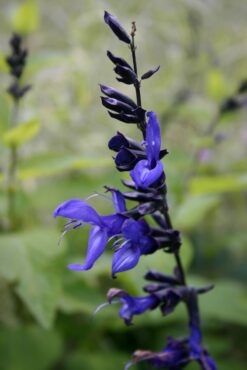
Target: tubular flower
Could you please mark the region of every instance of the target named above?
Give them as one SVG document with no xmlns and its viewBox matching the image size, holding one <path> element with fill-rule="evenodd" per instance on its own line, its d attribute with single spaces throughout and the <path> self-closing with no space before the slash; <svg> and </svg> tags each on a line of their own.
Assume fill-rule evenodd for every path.
<svg viewBox="0 0 247 370">
<path fill-rule="evenodd" d="M 132 322 L 132 318 L 134 315 L 138 315 L 143 313 L 148 310 L 152 310 L 152 309 L 156 308 L 159 303 L 159 299 L 153 295 L 151 295 L 144 297 L 133 297 L 128 294 L 124 291 L 120 289 L 115 288 L 111 288 L 108 292 L 107 297 L 110 304 L 112 303 L 113 299 L 118 301 L 123 304 L 119 311 L 119 316 L 125 321 L 126 325 L 130 325 Z"/>
<path fill-rule="evenodd" d="M 73 270 L 87 270 L 91 269 L 96 261 L 103 253 L 110 237 L 114 236 L 120 233 L 123 222 L 126 220 L 126 217 L 118 213 L 125 210 L 125 201 L 120 192 L 116 191 L 113 197 L 113 202 L 117 213 L 107 216 L 100 216 L 94 209 L 94 208 L 84 201 L 79 199 L 73 199 L 65 202 L 58 206 L 54 213 L 54 217 L 62 216 L 71 220 L 67 225 L 73 225 L 73 226 L 65 230 L 65 232 L 84 224 L 89 224 L 93 226 L 90 231 L 87 255 L 84 264 L 71 264 L 67 267 Z"/>
<path fill-rule="evenodd" d="M 163 174 L 163 166 L 160 160 L 159 161 L 160 155 L 161 138 L 160 127 L 159 122 L 154 112 L 148 112 L 147 115 L 150 118 L 147 124 L 146 137 L 146 151 L 147 159 L 141 160 L 138 162 L 130 174 L 137 188 L 139 187 L 145 189 L 156 182 Z"/>
<path fill-rule="evenodd" d="M 151 235 L 151 229 L 144 219 L 136 220 L 128 218 L 125 214 L 126 212 L 125 200 L 123 194 L 119 191 L 111 189 L 114 206 L 117 212 L 107 216 L 100 216 L 94 209 L 94 208 L 84 201 L 79 199 L 73 199 L 65 202 L 58 206 L 54 213 L 54 217 L 60 216 L 71 219 L 66 225 L 65 232 L 86 224 L 92 225 L 90 232 L 88 243 L 88 248 L 86 258 L 84 264 L 70 264 L 68 268 L 81 271 L 91 269 L 96 261 L 104 252 L 110 238 L 117 238 L 113 245 L 116 249 L 113 256 L 112 263 L 112 274 L 114 278 L 116 273 L 129 270 L 136 266 L 141 256 L 152 253 L 158 248 L 158 244 L 155 239 Z"/>
<path fill-rule="evenodd" d="M 151 364 L 152 367 L 157 368 L 162 368 L 170 370 L 177 370 L 185 368 L 190 362 L 197 361 L 201 365 L 203 370 L 218 370 L 213 360 L 205 349 L 201 347 L 201 353 L 200 357 L 194 355 L 190 347 L 190 338 L 176 339 L 169 337 L 167 339 L 167 344 L 164 349 L 160 352 L 155 352 L 140 350 L 135 351 L 130 362 L 125 366 L 125 370 L 137 363 L 142 361 L 146 361 Z"/>
<path fill-rule="evenodd" d="M 122 41 L 128 44 L 130 44 L 131 40 L 130 37 L 120 24 L 116 17 L 110 14 L 109 12 L 105 11 L 104 17 L 105 23 L 109 25 L 109 26 L 115 35 Z"/>
<path fill-rule="evenodd" d="M 136 221 L 132 219 L 127 219 L 122 226 L 121 233 L 125 240 L 115 252 L 113 257 L 112 264 L 112 272 L 113 278 L 116 273 L 126 271 L 131 269 L 136 266 L 139 260 L 140 256 L 152 253 L 158 248 L 158 246 L 154 238 L 148 235 L 150 232 L 150 228 L 148 224 L 143 219 Z"/>
</svg>

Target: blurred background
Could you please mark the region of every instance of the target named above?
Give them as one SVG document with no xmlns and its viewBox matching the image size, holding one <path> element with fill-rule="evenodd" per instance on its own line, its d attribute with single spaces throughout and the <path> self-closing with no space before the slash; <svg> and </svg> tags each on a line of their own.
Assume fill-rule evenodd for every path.
<svg viewBox="0 0 247 370">
<path fill-rule="evenodd" d="M 103 21 L 103 13 L 105 9 L 116 16 L 128 31 L 133 20 L 137 23 L 137 57 L 141 74 L 155 65 L 161 64 L 159 73 L 142 84 L 143 108 L 156 111 L 160 119 L 163 136 L 163 144 L 170 152 L 164 160 L 167 179 L 170 212 L 176 229 L 181 230 L 183 239 L 182 255 L 190 283 L 198 286 L 209 283 L 215 284 L 215 289 L 201 298 L 200 303 L 205 344 L 222 370 L 246 370 L 246 354 L 247 296 L 244 287 L 247 275 L 246 265 L 247 225 L 247 127 L 246 123 L 247 81 L 247 2 L 242 0 L 176 0 L 137 1 L 61 0 L 18 1 L 0 0 L 0 129 L 1 133 L 0 156 L 0 370 L 109 370 L 122 369 L 135 349 L 162 350 L 168 335 L 187 335 L 186 312 L 182 306 L 171 316 L 164 318 L 156 311 L 135 318 L 133 326 L 126 328 L 118 315 L 119 306 L 107 307 L 94 316 L 95 307 L 106 301 L 105 293 L 112 286 L 122 287 L 135 295 L 141 295 L 144 273 L 151 267 L 167 273 L 171 272 L 174 264 L 170 256 L 160 251 L 153 256 L 143 257 L 138 267 L 133 271 L 120 274 L 115 281 L 111 281 L 111 252 L 105 254 L 89 272 L 77 273 L 65 269 L 68 263 L 82 262 L 86 253 L 88 229 L 79 229 L 66 235 L 58 247 L 58 243 L 63 227 L 63 220 L 54 221 L 52 214 L 58 204 L 70 198 L 85 198 L 96 192 L 104 193 L 103 185 L 110 185 L 123 189 L 120 180 L 124 175 L 114 170 L 112 155 L 107 148 L 108 139 L 118 130 L 141 141 L 136 127 L 111 120 L 100 104 L 99 83 L 113 86 L 134 97 L 133 88 L 119 85 L 112 71 L 112 65 L 106 56 L 106 49 L 129 60 L 129 48 L 117 40 Z M 11 52 L 8 43 L 13 30 L 23 33 L 29 50 L 28 63 L 22 81 L 33 85 L 32 90 L 23 98 L 19 107 L 17 123 L 25 125 L 25 129 L 17 130 L 12 127 L 13 103 L 6 90 L 12 81 L 4 58 Z M 13 140 L 17 149 L 16 176 L 13 184 L 7 183 L 6 173 L 11 165 L 11 147 Z M 98 198 L 91 201 L 97 210 L 105 214 L 112 211 L 110 203 Z M 10 191 L 14 200 L 14 223 L 10 224 L 9 199 Z M 148 365 L 140 364 L 138 369 L 148 369 Z M 199 369 L 195 364 L 188 369 Z"/>
</svg>

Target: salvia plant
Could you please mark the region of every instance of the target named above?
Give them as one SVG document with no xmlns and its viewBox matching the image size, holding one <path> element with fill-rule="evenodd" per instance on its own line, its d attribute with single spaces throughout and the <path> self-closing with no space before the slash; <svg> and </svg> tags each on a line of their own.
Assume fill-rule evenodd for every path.
<svg viewBox="0 0 247 370">
<path fill-rule="evenodd" d="M 180 255 L 180 249 L 182 244 L 179 231 L 173 228 L 168 208 L 166 178 L 162 158 L 168 154 L 167 150 L 161 148 L 161 134 L 160 125 L 155 112 L 146 110 L 142 105 L 141 98 L 141 82 L 157 73 L 160 67 L 152 68 L 140 77 L 138 73 L 135 42 L 136 26 L 133 21 L 130 36 L 124 29 L 116 18 L 106 11 L 104 17 L 105 22 L 119 40 L 128 45 L 132 58 L 132 65 L 121 57 L 114 55 L 111 51 L 107 51 L 107 56 L 113 64 L 117 80 L 122 83 L 133 86 L 136 94 L 136 102 L 115 88 L 105 85 L 100 85 L 102 103 L 112 118 L 127 124 L 135 124 L 142 134 L 143 139 L 140 143 L 118 131 L 109 141 L 108 148 L 116 153 L 114 159 L 117 170 L 129 172 L 131 180 L 122 180 L 127 191 L 121 191 L 110 186 L 105 189 L 110 193 L 114 209 L 110 215 L 99 215 L 95 209 L 86 201 L 79 199 L 73 199 L 66 201 L 58 206 L 54 213 L 54 217 L 61 216 L 70 220 L 65 225 L 64 233 L 87 224 L 91 226 L 88 243 L 88 249 L 84 264 L 69 264 L 69 269 L 80 271 L 91 269 L 109 244 L 113 250 L 112 265 L 112 277 L 134 268 L 138 263 L 142 256 L 152 254 L 161 249 L 165 252 L 174 255 L 175 265 L 173 275 L 169 275 L 153 270 L 148 271 L 144 277 L 147 283 L 144 287 L 145 296 L 137 297 L 132 296 L 120 288 L 111 288 L 107 294 L 109 304 L 117 301 L 122 305 L 118 313 L 127 326 L 131 324 L 134 316 L 143 314 L 148 310 L 160 309 L 161 314 L 165 316 L 172 313 L 181 302 L 186 305 L 188 319 L 188 336 L 184 338 L 178 338 L 168 337 L 166 345 L 160 352 L 153 352 L 149 350 L 139 350 L 135 351 L 130 362 L 124 367 L 127 369 L 134 364 L 145 361 L 155 368 L 174 369 L 182 369 L 192 362 L 197 362 L 202 370 L 213 370 L 217 369 L 214 361 L 203 344 L 198 301 L 198 296 L 209 291 L 213 286 L 198 288 L 187 285 L 186 278 Z M 130 210 L 126 206 L 126 200 L 136 203 Z M 147 215 L 153 219 L 152 226 L 147 220 Z"/>
</svg>

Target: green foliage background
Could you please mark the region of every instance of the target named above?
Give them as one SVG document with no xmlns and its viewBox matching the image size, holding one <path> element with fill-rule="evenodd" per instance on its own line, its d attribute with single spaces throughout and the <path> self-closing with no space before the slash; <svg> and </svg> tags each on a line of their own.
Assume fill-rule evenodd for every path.
<svg viewBox="0 0 247 370">
<path fill-rule="evenodd" d="M 111 253 L 105 254 L 91 272 L 75 273 L 66 269 L 67 263 L 81 261 L 86 253 L 87 230 L 79 229 L 67 235 L 59 247 L 58 242 L 63 225 L 62 221 L 55 222 L 52 217 L 53 210 L 62 201 L 72 198 L 85 198 L 95 192 L 102 192 L 105 184 L 121 187 L 120 181 L 121 175 L 115 171 L 106 142 L 118 130 L 140 139 L 134 127 L 111 121 L 100 104 L 98 82 L 117 86 L 110 63 L 105 56 L 106 49 L 129 59 L 129 49 L 117 41 L 102 20 L 104 8 L 116 15 L 127 30 L 132 20 L 137 22 L 137 49 L 140 71 L 144 72 L 150 67 L 160 63 L 161 67 L 159 74 L 143 83 L 142 91 L 144 107 L 156 111 L 162 124 L 163 142 L 171 154 L 165 159 L 170 209 L 175 227 L 182 231 L 184 243 L 182 253 L 190 283 L 199 286 L 206 283 L 215 283 L 215 289 L 200 299 L 205 342 L 222 370 L 244 370 L 246 366 L 245 344 L 247 320 L 247 296 L 243 286 L 246 281 L 247 209 L 247 141 L 246 108 L 217 117 L 219 106 L 227 97 L 234 94 L 240 82 L 246 78 L 247 2 L 224 0 L 213 1 L 185 0 L 126 1 L 72 0 L 14 1 L 0 0 L 0 68 L 1 74 L 0 103 L 0 179 L 1 183 L 0 198 L 0 370 L 113 370 L 122 368 L 136 348 L 159 350 L 163 347 L 167 335 L 186 334 L 186 315 L 182 306 L 172 317 L 162 318 L 157 311 L 135 319 L 135 326 L 126 328 L 118 316 L 116 306 L 106 308 L 93 317 L 94 309 L 105 300 L 105 293 L 111 286 L 119 286 L 139 295 L 143 284 L 142 276 L 150 266 L 168 273 L 173 267 L 173 259 L 160 251 L 152 257 L 143 258 L 137 269 L 120 275 L 115 282 L 110 279 Z M 10 80 L 3 57 L 9 52 L 8 41 L 13 28 L 24 33 L 31 54 L 24 79 L 33 84 L 33 89 L 22 101 L 18 122 L 23 125 L 13 132 L 9 131 L 13 103 L 5 92 Z M 6 232 L 6 193 L 4 176 L 8 160 L 8 148 L 13 142 L 18 146 L 19 164 L 16 194 L 18 227 L 12 232 Z M 93 198 L 92 202 L 102 212 L 111 212 L 111 205 L 101 200 Z M 212 122 L 217 122 L 209 135 L 204 134 Z M 134 92 L 123 86 L 122 90 L 129 94 Z"/>
</svg>

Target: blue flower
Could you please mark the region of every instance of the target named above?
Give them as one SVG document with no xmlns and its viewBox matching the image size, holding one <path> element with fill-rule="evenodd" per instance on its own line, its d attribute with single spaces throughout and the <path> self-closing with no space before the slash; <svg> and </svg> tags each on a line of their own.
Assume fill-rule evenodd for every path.
<svg viewBox="0 0 247 370">
<path fill-rule="evenodd" d="M 104 18 L 106 24 L 108 24 L 111 29 L 118 38 L 122 41 L 128 44 L 132 43 L 130 37 L 120 24 L 116 17 L 105 11 Z"/>
<path fill-rule="evenodd" d="M 156 182 L 160 178 L 164 172 L 162 163 L 159 159 L 160 157 L 161 135 L 159 122 L 154 112 L 148 112 L 147 115 L 150 118 L 147 124 L 146 137 L 146 149 L 147 159 L 141 160 L 138 162 L 130 174 L 136 186 L 145 189 Z"/>
<path fill-rule="evenodd" d="M 158 368 L 165 368 L 171 370 L 176 370 L 181 369 L 189 363 L 190 359 L 188 345 L 186 339 L 182 339 L 178 340 L 169 337 L 166 347 L 160 352 L 155 352 L 140 350 L 137 351 L 133 354 L 132 359 L 126 366 L 125 369 L 126 370 L 132 365 L 142 361 L 148 361 L 153 367 Z"/>
<path fill-rule="evenodd" d="M 191 362 L 197 361 L 201 366 L 202 369 L 207 370 L 217 370 L 214 360 L 209 356 L 207 351 L 202 348 L 200 358 L 194 356 L 191 352 L 188 338 L 180 339 L 175 339 L 171 337 L 168 337 L 167 344 L 164 349 L 160 352 L 154 352 L 142 350 L 138 350 L 133 354 L 132 359 L 125 367 L 126 370 L 133 365 L 137 363 L 142 361 L 146 361 L 150 363 L 154 368 L 162 368 L 172 370 L 176 370 L 181 369 L 185 367 Z"/>
<path fill-rule="evenodd" d="M 119 311 L 119 316 L 125 321 L 126 325 L 130 325 L 132 322 L 132 318 L 134 315 L 138 315 L 143 313 L 148 310 L 152 310 L 152 309 L 156 308 L 159 303 L 159 299 L 153 295 L 151 295 L 144 297 L 133 297 L 128 294 L 124 291 L 120 289 L 115 288 L 111 288 L 107 294 L 108 302 L 112 303 L 113 299 L 118 301 L 122 303 L 122 306 Z"/>
<path fill-rule="evenodd" d="M 140 256 L 152 253 L 158 248 L 158 246 L 154 238 L 148 235 L 150 232 L 150 228 L 147 223 L 143 219 L 136 221 L 132 219 L 127 219 L 122 226 L 121 233 L 124 238 L 124 242 L 117 249 L 114 254 L 112 262 L 112 272 L 113 278 L 116 273 L 126 271 L 131 269 L 136 266 L 139 260 Z"/>
<path fill-rule="evenodd" d="M 109 239 L 116 238 L 113 247 L 115 250 L 112 261 L 112 276 L 115 277 L 116 273 L 129 270 L 136 266 L 139 260 L 141 255 L 149 254 L 154 252 L 158 248 L 158 244 L 154 238 L 150 236 L 151 230 L 146 221 L 142 219 L 137 221 L 129 218 L 125 215 L 126 209 L 125 200 L 123 194 L 119 191 L 111 189 L 112 197 L 116 213 L 106 216 L 102 216 L 97 213 L 94 208 L 84 201 L 79 199 L 72 199 L 61 204 L 54 212 L 54 217 L 60 216 L 71 219 L 66 225 L 65 232 L 85 224 L 92 225 L 89 236 L 88 245 L 88 250 L 84 264 L 70 264 L 68 267 L 73 270 L 87 270 L 91 269 L 97 260 L 103 253 L 108 243 Z"/>
<path fill-rule="evenodd" d="M 67 201 L 58 206 L 54 213 L 54 217 L 61 216 L 72 220 L 66 225 L 74 225 L 68 229 L 65 229 L 65 232 L 79 226 L 85 224 L 89 224 L 93 226 L 90 231 L 87 255 L 84 264 L 71 264 L 67 267 L 73 270 L 87 270 L 91 269 L 96 261 L 103 253 L 110 237 L 120 234 L 123 223 L 127 218 L 119 213 L 125 211 L 125 201 L 122 195 L 118 190 L 113 193 L 113 202 L 117 213 L 107 216 L 100 216 L 89 204 L 82 200 L 78 199 L 74 199 Z"/>
</svg>

